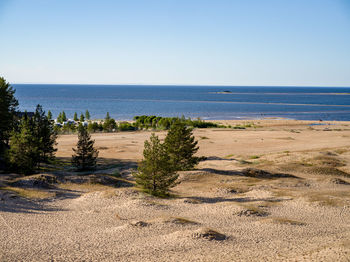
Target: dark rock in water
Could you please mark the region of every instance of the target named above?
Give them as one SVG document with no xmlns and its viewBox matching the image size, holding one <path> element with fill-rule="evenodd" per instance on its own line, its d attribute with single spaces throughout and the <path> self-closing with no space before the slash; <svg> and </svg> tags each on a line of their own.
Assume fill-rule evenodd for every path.
<svg viewBox="0 0 350 262">
<path fill-rule="evenodd" d="M 201 228 L 197 230 L 192 234 L 192 238 L 196 239 L 200 239 L 215 240 L 219 241 L 227 239 L 227 238 L 225 235 L 218 232 L 214 230 L 207 228 Z"/>
</svg>

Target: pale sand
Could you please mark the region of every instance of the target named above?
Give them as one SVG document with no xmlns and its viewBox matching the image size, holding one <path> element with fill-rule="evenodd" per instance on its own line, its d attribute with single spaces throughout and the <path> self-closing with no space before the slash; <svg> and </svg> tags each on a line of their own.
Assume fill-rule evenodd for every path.
<svg viewBox="0 0 350 262">
<path fill-rule="evenodd" d="M 29 200 L 18 198 L 11 199 L 8 193 L 0 191 L 0 261 L 196 261 L 350 261 L 350 185 L 335 184 L 332 178 L 338 177 L 350 183 L 350 177 L 326 174 L 335 170 L 333 162 L 327 164 L 328 169 L 322 169 L 323 165 L 318 159 L 335 159 L 342 163 L 336 169 L 350 173 L 350 122 L 332 122 L 332 125 L 307 127 L 307 121 L 279 120 L 261 120 L 257 121 L 218 121 L 232 124 L 253 122 L 260 127 L 243 130 L 213 129 L 197 129 L 194 133 L 199 142 L 200 149 L 198 155 L 210 157 L 198 165 L 197 170 L 181 173 L 180 178 L 181 183 L 172 190 L 177 197 L 169 199 L 160 199 L 144 195 L 132 188 L 116 188 L 94 185 L 79 186 L 70 184 L 59 185 L 63 192 L 48 200 Z M 103 159 L 121 159 L 126 165 L 121 171 L 123 179 L 131 179 L 132 170 L 127 168 L 141 159 L 144 140 L 149 138 L 151 131 L 92 135 Z M 243 176 L 239 171 L 248 167 L 294 175 L 299 178 L 255 178 Z M 77 138 L 73 135 L 59 136 L 57 157 L 70 157 Z M 210 228 L 227 236 L 226 240 L 209 240 L 195 237 L 200 228 Z M 163 139 L 166 132 L 156 132 Z M 102 172 L 108 173 L 115 172 L 114 168 Z"/>
</svg>

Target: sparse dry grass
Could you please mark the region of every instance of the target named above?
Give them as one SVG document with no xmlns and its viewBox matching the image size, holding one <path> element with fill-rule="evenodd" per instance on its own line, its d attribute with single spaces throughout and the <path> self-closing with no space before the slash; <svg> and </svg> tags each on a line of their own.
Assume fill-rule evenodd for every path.
<svg viewBox="0 0 350 262">
<path fill-rule="evenodd" d="M 0 188 L 0 190 L 10 191 L 14 192 L 18 195 L 25 198 L 34 199 L 44 199 L 54 197 L 57 195 L 53 192 L 52 192 L 36 189 L 27 189 L 15 187 L 7 186 L 5 187 Z"/>
<path fill-rule="evenodd" d="M 306 223 L 299 221 L 293 220 L 286 218 L 274 217 L 276 218 L 271 218 L 270 222 L 271 221 L 273 223 L 289 225 L 303 226 L 307 224 Z"/>
<path fill-rule="evenodd" d="M 323 154 L 315 157 L 312 159 L 311 158 L 311 163 L 312 163 L 316 165 L 320 165 L 330 167 L 340 167 L 345 165 L 345 163 L 338 158 L 336 156 L 327 154 Z"/>
<path fill-rule="evenodd" d="M 342 154 L 347 152 L 350 150 L 343 148 L 339 148 L 341 149 L 337 149 L 333 151 L 338 154 Z"/>
<path fill-rule="evenodd" d="M 296 140 L 292 137 L 279 137 L 281 138 L 277 138 L 275 139 L 284 140 Z"/>
<path fill-rule="evenodd" d="M 311 192 L 307 192 L 302 195 L 310 202 L 313 203 L 318 203 L 319 205 L 336 207 L 343 206 L 350 197 L 350 191 L 348 190 L 336 191 L 323 190 L 325 191 L 319 191 L 315 192 L 315 191 Z"/>
<path fill-rule="evenodd" d="M 164 219 L 164 222 L 168 223 L 172 223 L 182 225 L 196 225 L 201 224 L 197 222 L 183 217 L 169 217 Z"/>
<path fill-rule="evenodd" d="M 92 183 L 80 183 L 82 184 L 73 183 L 67 182 L 69 183 L 63 183 L 58 185 L 58 188 L 69 190 L 73 190 L 87 192 L 106 191 L 116 189 L 111 186 L 104 185 Z"/>
</svg>

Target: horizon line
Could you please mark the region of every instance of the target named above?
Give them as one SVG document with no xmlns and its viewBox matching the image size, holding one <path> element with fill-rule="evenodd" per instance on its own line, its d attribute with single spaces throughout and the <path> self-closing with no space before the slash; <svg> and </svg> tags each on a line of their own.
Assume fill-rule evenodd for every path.
<svg viewBox="0 0 350 262">
<path fill-rule="evenodd" d="M 111 84 L 103 83 L 105 84 L 97 83 L 36 83 L 32 82 L 22 83 L 12 83 L 10 82 L 11 85 L 89 85 L 94 86 L 92 85 L 111 86 L 179 86 L 200 87 L 253 87 L 325 87 L 346 88 L 350 88 L 350 84 L 349 86 L 341 85 L 333 85 L 335 86 L 327 85 L 239 85 L 219 84 L 217 85 L 213 84 L 145 84 L 129 83 L 121 84 L 123 83 L 115 84 Z"/>
</svg>

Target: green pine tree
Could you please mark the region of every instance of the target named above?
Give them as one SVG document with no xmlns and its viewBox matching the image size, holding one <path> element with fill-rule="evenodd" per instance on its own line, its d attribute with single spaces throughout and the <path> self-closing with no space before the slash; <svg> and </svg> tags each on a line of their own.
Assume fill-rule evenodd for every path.
<svg viewBox="0 0 350 262">
<path fill-rule="evenodd" d="M 171 163 L 174 166 L 175 170 L 180 171 L 193 169 L 195 165 L 199 163 L 199 158 L 193 155 L 198 151 L 197 141 L 195 141 L 195 137 L 193 136 L 192 129 L 188 128 L 184 123 L 180 121 L 176 121 L 176 122 L 172 124 L 169 130 L 165 139 L 164 144 L 169 155 Z"/>
<path fill-rule="evenodd" d="M 141 187 L 145 191 L 154 195 L 163 196 L 168 194 L 171 187 L 175 186 L 178 175 L 173 168 L 170 162 L 170 160 L 165 147 L 160 141 L 158 137 L 153 133 L 150 138 L 150 141 L 145 141 L 143 154 L 144 158 L 138 167 L 138 171 L 135 175 L 137 185 Z"/>
<path fill-rule="evenodd" d="M 12 131 L 11 137 L 10 141 L 9 160 L 12 166 L 13 170 L 19 173 L 27 175 L 34 173 L 37 167 L 40 156 L 40 150 L 38 147 L 38 138 L 34 135 L 33 122 L 26 115 L 21 121 L 19 125 L 19 132 L 15 131 L 16 130 Z"/>
<path fill-rule="evenodd" d="M 82 113 L 80 116 L 80 120 L 79 118 L 80 122 L 84 122 L 85 120 L 84 115 Z"/>
<path fill-rule="evenodd" d="M 96 167 L 96 162 L 98 154 L 98 152 L 94 147 L 94 140 L 91 140 L 91 137 L 87 130 L 87 128 L 80 124 L 78 128 L 78 140 L 77 147 L 75 150 L 73 147 L 74 155 L 72 155 L 72 164 L 76 167 L 78 171 L 91 170 L 95 169 Z"/>
<path fill-rule="evenodd" d="M 105 121 L 109 121 L 110 119 L 110 115 L 108 111 L 105 118 Z"/>
<path fill-rule="evenodd" d="M 88 110 L 86 110 L 85 114 L 85 118 L 88 120 L 90 120 L 90 114 Z"/>
<path fill-rule="evenodd" d="M 117 125 L 115 120 L 113 118 L 109 118 L 111 119 L 104 121 L 103 126 L 103 130 L 106 132 L 111 132 L 116 129 L 117 129 Z"/>
<path fill-rule="evenodd" d="M 67 119 L 66 115 L 64 111 L 62 111 L 61 119 L 63 123 L 64 122 L 68 120 Z"/>
<path fill-rule="evenodd" d="M 52 114 L 50 110 L 49 110 L 47 114 L 47 118 L 50 120 L 52 120 Z"/>
<path fill-rule="evenodd" d="M 57 118 L 57 122 L 59 123 L 63 123 L 62 118 L 62 113 L 60 112 Z"/>
<path fill-rule="evenodd" d="M 57 150 L 55 147 L 56 144 L 57 134 L 54 129 L 53 123 L 50 121 L 43 110 L 41 105 L 37 105 L 35 113 L 32 119 L 32 127 L 34 131 L 34 135 L 37 143 L 36 147 L 40 150 L 40 158 L 38 162 L 38 167 L 42 163 L 46 163 L 54 158 L 54 155 Z"/>
<path fill-rule="evenodd" d="M 15 91 L 7 81 L 4 78 L 0 77 L 0 161 L 1 163 L 5 152 L 8 147 L 9 141 L 10 135 L 11 137 L 11 132 L 14 127 L 16 123 L 15 119 L 16 111 L 17 113 L 18 102 L 14 95 Z"/>
<path fill-rule="evenodd" d="M 78 121 L 79 120 L 77 116 L 77 113 L 75 111 L 73 119 L 74 121 Z"/>
</svg>

